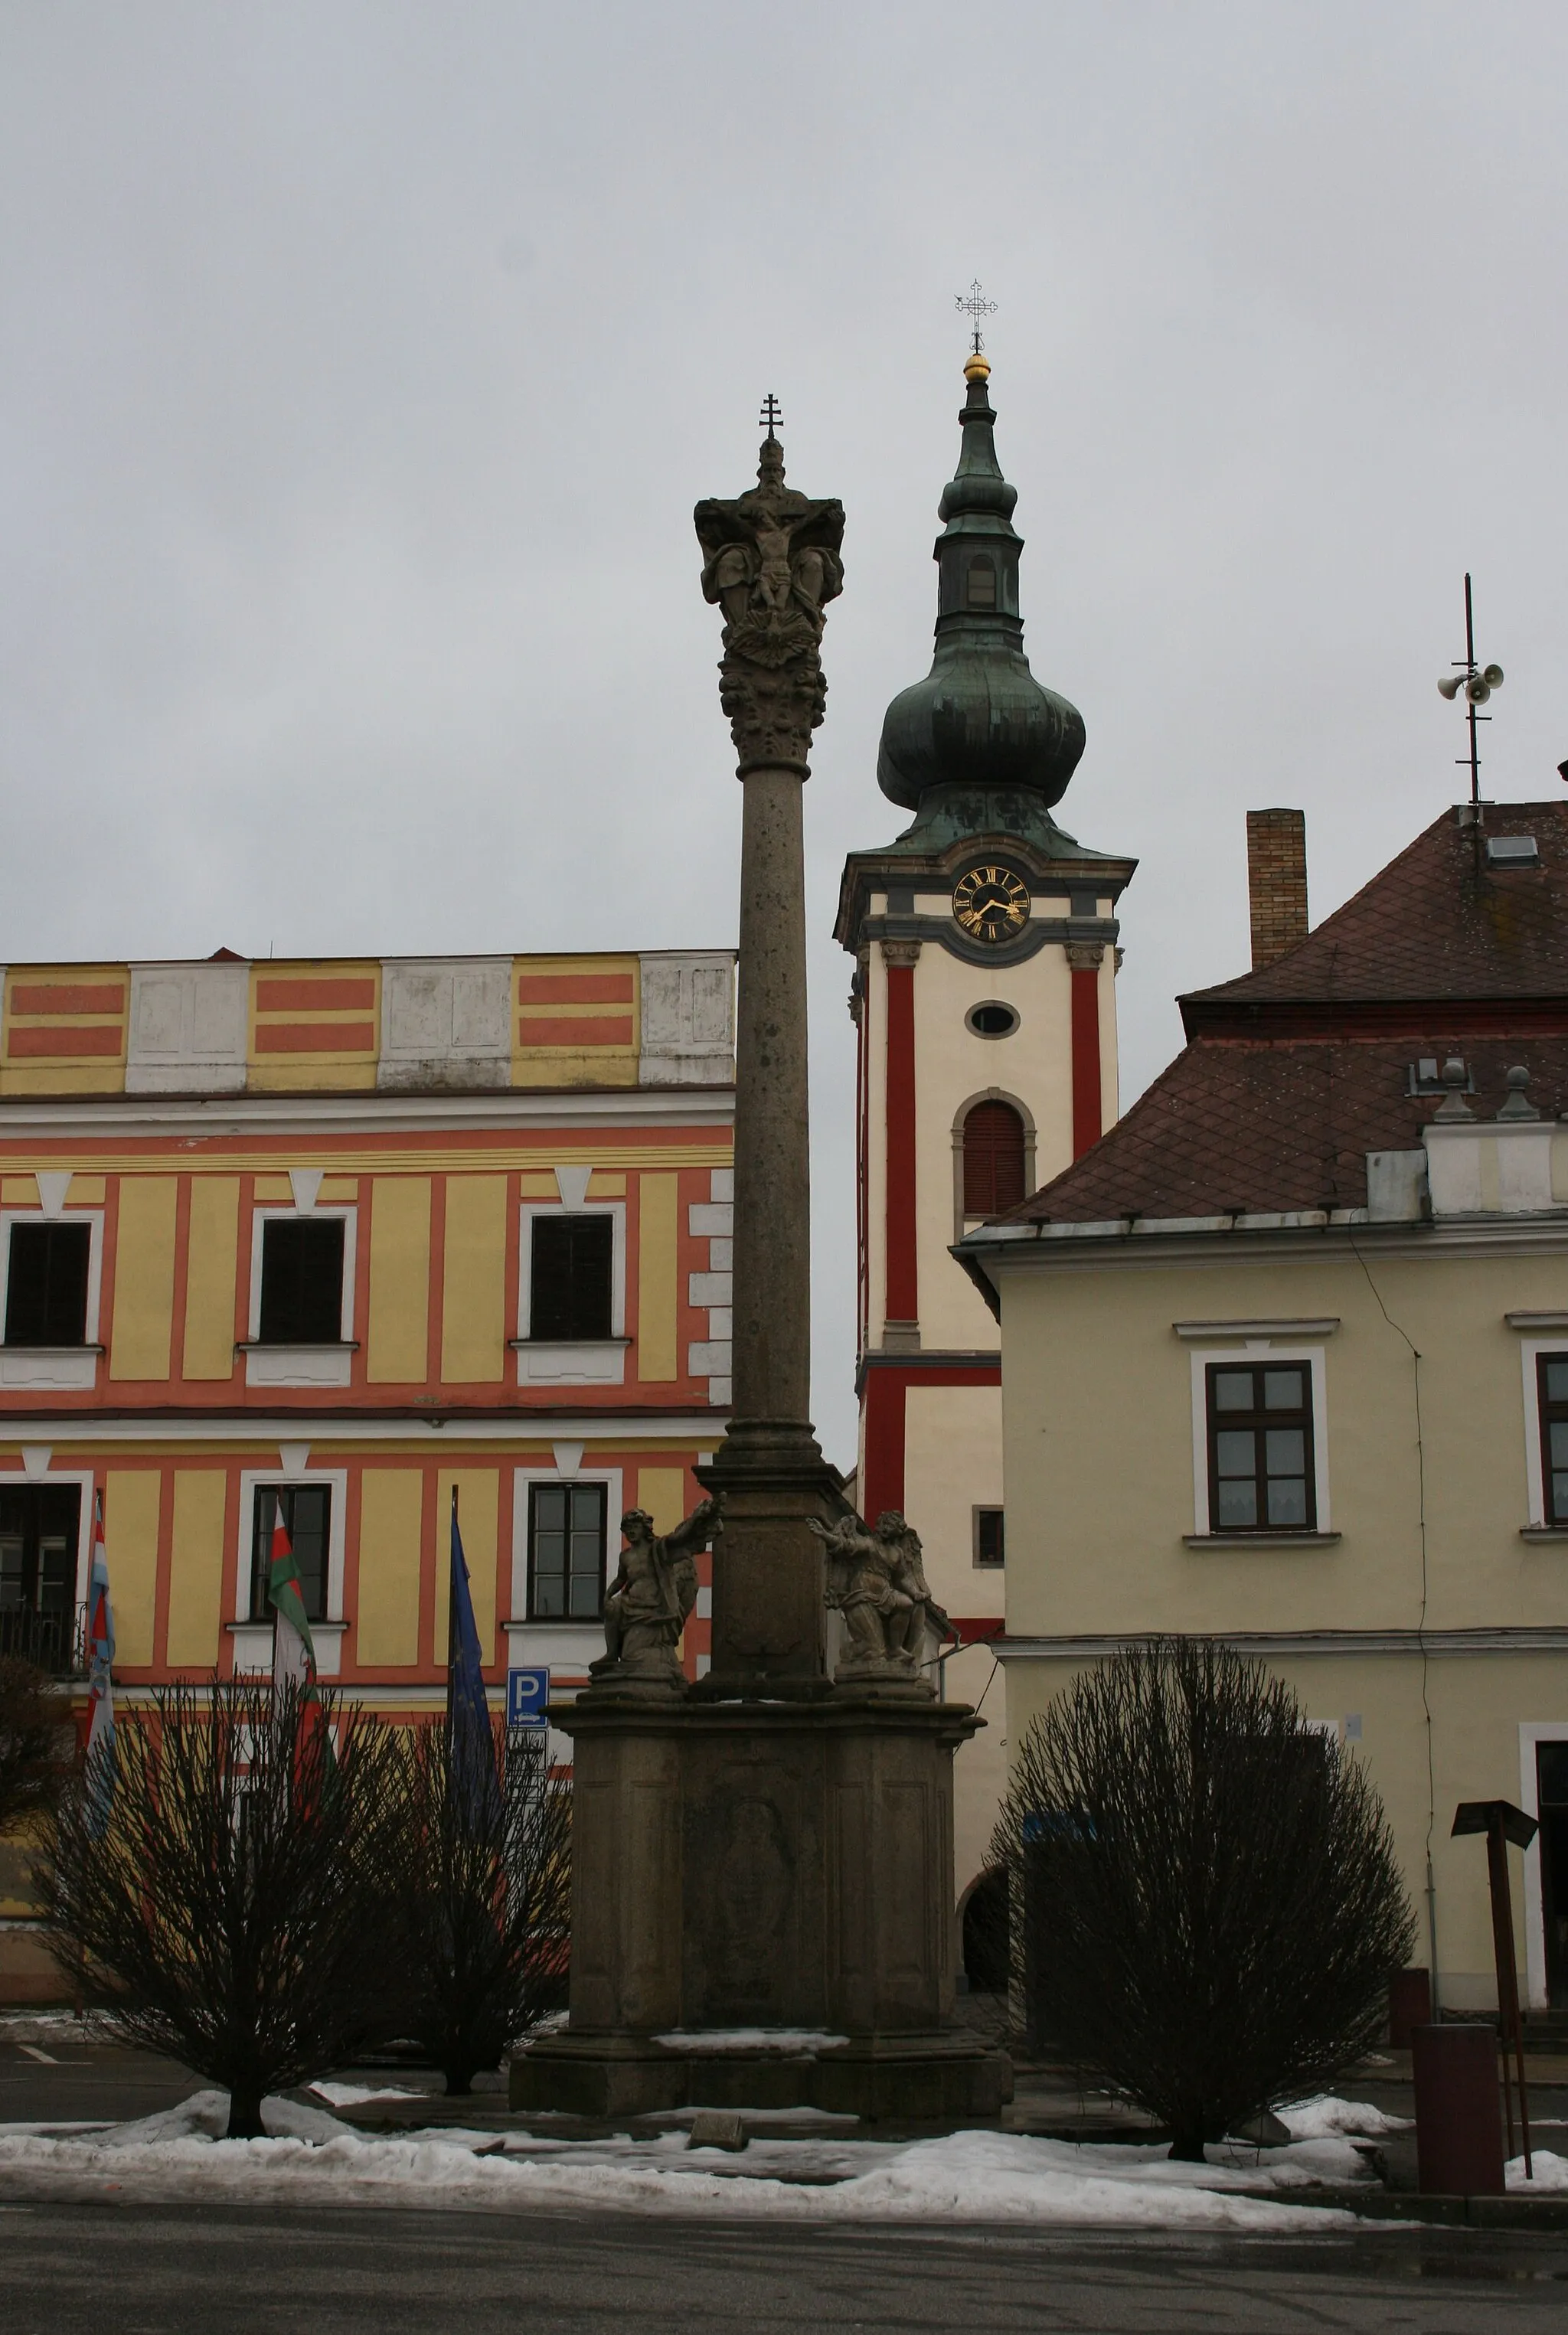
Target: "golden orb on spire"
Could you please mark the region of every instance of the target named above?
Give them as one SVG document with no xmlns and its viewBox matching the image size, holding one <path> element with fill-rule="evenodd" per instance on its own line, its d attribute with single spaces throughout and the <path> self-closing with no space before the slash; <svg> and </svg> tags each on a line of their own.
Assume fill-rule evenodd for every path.
<svg viewBox="0 0 1568 2335">
<path fill-rule="evenodd" d="M 970 382 L 988 380 L 991 371 L 990 362 L 980 353 L 976 351 L 970 354 L 963 368 L 964 378 Z"/>
</svg>

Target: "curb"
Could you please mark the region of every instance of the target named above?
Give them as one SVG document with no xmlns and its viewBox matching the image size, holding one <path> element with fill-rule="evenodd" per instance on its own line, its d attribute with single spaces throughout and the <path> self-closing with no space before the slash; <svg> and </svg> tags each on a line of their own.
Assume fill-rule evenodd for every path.
<svg viewBox="0 0 1568 2335">
<path fill-rule="evenodd" d="M 1262 2199 L 1349 2212 L 1364 2221 L 1493 2230 L 1568 2231 L 1568 2193 L 1534 2197 L 1515 2193 L 1501 2195 L 1408 2195 L 1382 2192 L 1369 2195 L 1364 2187 L 1315 2187 L 1309 2195 L 1278 2188 L 1231 2192 Z"/>
</svg>

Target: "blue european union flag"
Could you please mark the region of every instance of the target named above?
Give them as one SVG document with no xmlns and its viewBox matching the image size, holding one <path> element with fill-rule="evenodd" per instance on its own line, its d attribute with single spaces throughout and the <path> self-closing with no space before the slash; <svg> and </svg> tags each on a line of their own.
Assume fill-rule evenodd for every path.
<svg viewBox="0 0 1568 2335">
<path fill-rule="evenodd" d="M 457 1489 L 453 1487 L 450 1528 L 450 1577 L 447 1720 L 449 1786 L 460 1818 L 467 1828 L 478 1831 L 500 1818 L 500 1792 L 496 1748 L 483 1675 L 483 1660 L 459 1525 Z"/>
</svg>

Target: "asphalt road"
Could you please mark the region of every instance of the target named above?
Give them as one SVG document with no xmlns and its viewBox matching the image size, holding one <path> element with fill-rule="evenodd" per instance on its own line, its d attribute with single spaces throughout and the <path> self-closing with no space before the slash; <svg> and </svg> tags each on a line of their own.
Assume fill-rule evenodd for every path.
<svg viewBox="0 0 1568 2335">
<path fill-rule="evenodd" d="M 374 2330 L 377 2335 L 595 2335 L 614 2328 L 619 2335 L 821 2335 L 833 2329 L 886 2335 L 1028 2330 L 1034 2335 L 1490 2335 L 1490 2330 L 1561 2330 L 1568 2312 L 1568 2244 L 1553 2240 L 1413 2230 L 1285 2241 L 791 2226 L 788 2231 L 605 2214 L 502 2216 L 481 2214 L 0 2204 L 0 2319 L 8 2335 L 324 2335 Z"/>
</svg>

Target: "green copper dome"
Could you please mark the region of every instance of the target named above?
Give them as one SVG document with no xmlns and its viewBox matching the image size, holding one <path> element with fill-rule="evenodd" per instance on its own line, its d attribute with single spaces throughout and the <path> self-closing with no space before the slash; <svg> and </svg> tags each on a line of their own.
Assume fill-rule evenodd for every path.
<svg viewBox="0 0 1568 2335">
<path fill-rule="evenodd" d="M 896 804 L 916 809 L 928 788 L 954 781 L 979 788 L 1027 788 L 1051 806 L 1062 797 L 1085 748 L 1085 727 L 1078 709 L 1034 679 L 1024 651 L 1018 591 L 1020 538 L 1011 523 L 1018 492 L 1002 475 L 994 448 L 986 360 L 976 354 L 967 363 L 968 396 L 961 415 L 963 444 L 956 473 L 943 493 L 938 514 L 945 524 L 933 554 L 940 566 L 934 660 L 929 675 L 895 698 L 885 717 L 876 775 L 883 792 Z"/>
</svg>

